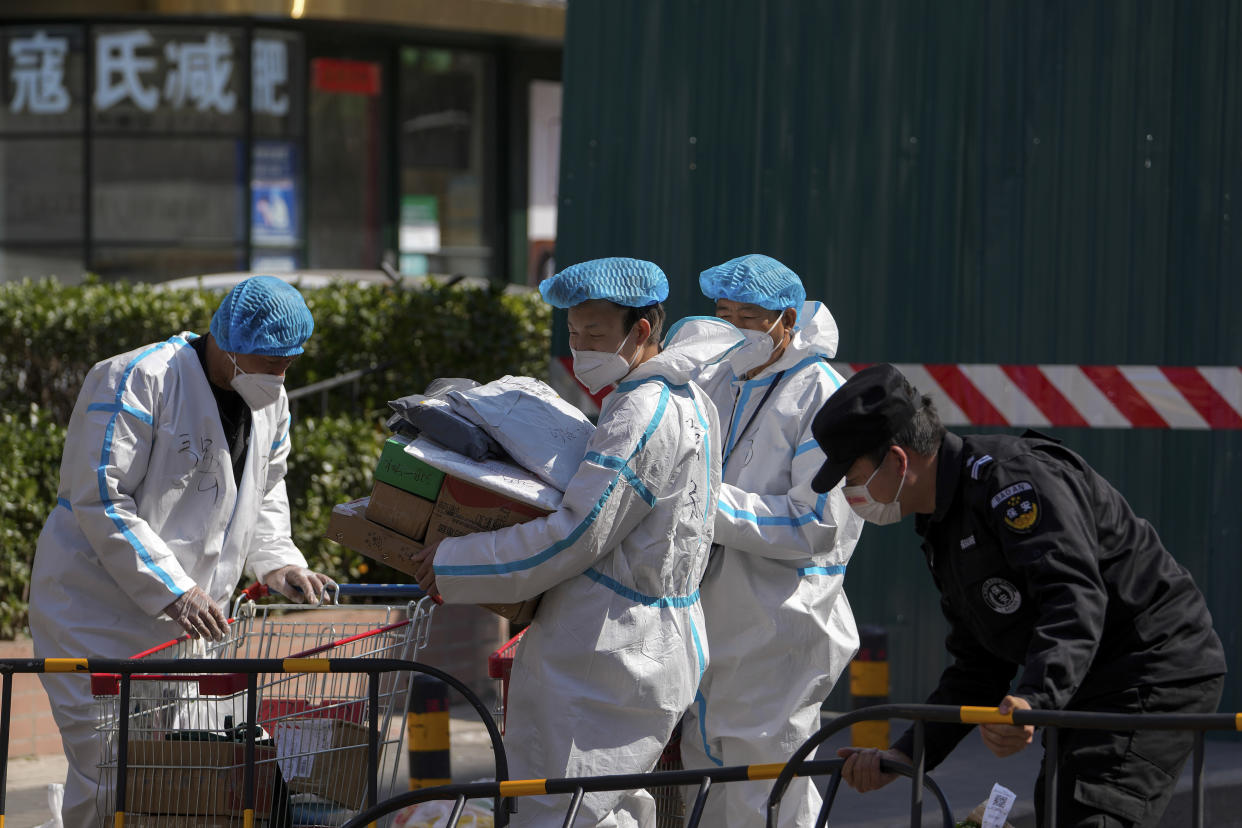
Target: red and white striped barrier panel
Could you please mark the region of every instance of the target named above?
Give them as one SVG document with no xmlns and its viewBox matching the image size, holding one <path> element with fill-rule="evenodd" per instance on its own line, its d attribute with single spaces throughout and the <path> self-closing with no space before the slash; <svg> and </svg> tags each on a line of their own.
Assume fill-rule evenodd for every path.
<svg viewBox="0 0 1242 828">
<path fill-rule="evenodd" d="M 1214 430 L 1242 429 L 1242 367 L 967 364 L 895 364 L 917 390 L 932 396 L 945 425 L 986 425 L 1024 427 L 1150 428 Z M 832 363 L 846 377 L 870 363 Z"/>
<path fill-rule="evenodd" d="M 1242 429 L 1242 366 L 1150 366 L 963 364 L 894 364 L 920 392 L 931 395 L 946 426 L 1145 428 L 1215 430 Z M 560 393 L 590 416 L 596 416 L 604 394 L 590 395 L 573 379 L 570 357 L 552 359 L 553 384 Z M 846 378 L 872 363 L 833 362 L 832 366 Z"/>
</svg>

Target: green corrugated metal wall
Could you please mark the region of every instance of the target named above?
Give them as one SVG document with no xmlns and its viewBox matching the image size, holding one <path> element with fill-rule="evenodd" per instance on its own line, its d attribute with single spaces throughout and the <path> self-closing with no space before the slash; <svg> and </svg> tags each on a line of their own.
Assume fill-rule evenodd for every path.
<svg viewBox="0 0 1242 828">
<path fill-rule="evenodd" d="M 699 270 L 747 251 L 772 254 L 802 273 L 811 297 L 825 300 L 842 326 L 841 359 L 859 361 L 1242 365 L 1242 255 L 1232 194 L 1242 191 L 1242 6 L 1228 2 L 986 2 L 759 0 L 572 0 L 567 26 L 558 256 L 561 265 L 605 255 L 629 255 L 657 261 L 671 277 L 670 317 L 710 311 L 696 288 Z M 1238 630 L 1242 614 L 1242 433 L 1065 429 L 1055 432 L 1107 475 L 1154 524 L 1206 593 L 1231 663 L 1242 664 Z M 943 661 L 943 629 L 934 592 L 909 524 L 866 529 L 846 580 L 858 620 L 884 624 L 890 631 L 894 699 L 918 700 L 933 686 Z M 1242 680 L 1230 678 L 1222 709 L 1242 710 Z"/>
</svg>

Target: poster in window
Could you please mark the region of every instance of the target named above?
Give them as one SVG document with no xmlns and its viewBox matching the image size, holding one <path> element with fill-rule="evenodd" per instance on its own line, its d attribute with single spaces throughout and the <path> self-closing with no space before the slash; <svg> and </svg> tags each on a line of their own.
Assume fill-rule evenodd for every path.
<svg viewBox="0 0 1242 828">
<path fill-rule="evenodd" d="M 253 153 L 251 192 L 251 230 L 252 242 L 257 245 L 296 245 L 300 238 L 300 223 L 297 181 L 297 147 L 293 142 L 273 141 L 256 141 Z"/>
</svg>

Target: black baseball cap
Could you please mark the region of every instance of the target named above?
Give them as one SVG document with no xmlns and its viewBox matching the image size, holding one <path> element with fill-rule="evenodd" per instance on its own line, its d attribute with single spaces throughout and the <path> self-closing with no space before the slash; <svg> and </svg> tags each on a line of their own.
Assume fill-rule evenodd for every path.
<svg viewBox="0 0 1242 828">
<path fill-rule="evenodd" d="M 812 489 L 821 493 L 832 489 L 859 458 L 889 443 L 913 418 L 919 407 L 918 398 L 907 379 L 891 364 L 883 363 L 871 366 L 856 373 L 831 395 L 815 416 L 812 426 L 813 436 L 828 457 L 812 481 Z"/>
</svg>

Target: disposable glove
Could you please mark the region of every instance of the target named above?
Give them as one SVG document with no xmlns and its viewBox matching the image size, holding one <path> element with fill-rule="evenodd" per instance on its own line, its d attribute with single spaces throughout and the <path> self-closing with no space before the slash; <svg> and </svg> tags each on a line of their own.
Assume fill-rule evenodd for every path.
<svg viewBox="0 0 1242 828">
<path fill-rule="evenodd" d="M 215 641 L 223 640 L 227 632 L 227 618 L 217 605 L 198 585 L 190 588 L 165 608 L 164 612 L 194 639 L 203 638 Z"/>
<path fill-rule="evenodd" d="M 289 565 L 273 571 L 264 578 L 263 582 L 269 589 L 277 592 L 296 603 L 319 603 L 324 590 L 329 587 L 335 589 L 337 584 L 327 576 L 296 565 Z"/>
</svg>

